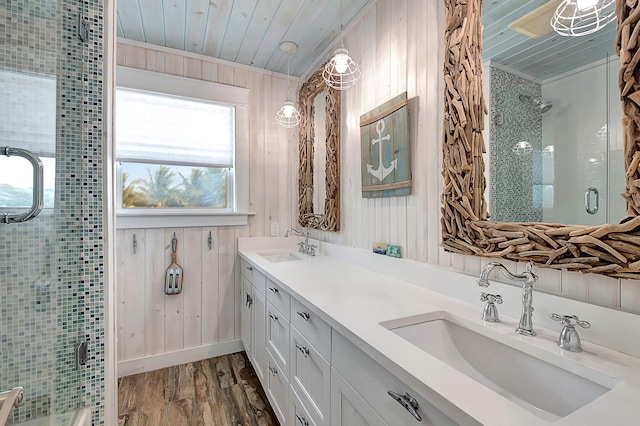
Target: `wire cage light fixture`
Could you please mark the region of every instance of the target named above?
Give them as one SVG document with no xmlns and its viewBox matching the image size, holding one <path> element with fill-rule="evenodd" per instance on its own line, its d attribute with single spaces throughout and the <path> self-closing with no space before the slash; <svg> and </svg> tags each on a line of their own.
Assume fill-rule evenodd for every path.
<svg viewBox="0 0 640 426">
<path fill-rule="evenodd" d="M 291 54 L 297 52 L 297 46 L 295 43 L 288 41 L 283 41 L 280 46 L 280 50 L 287 53 L 287 80 L 288 86 L 287 95 L 287 99 L 276 115 L 276 120 L 279 125 L 285 128 L 292 128 L 297 126 L 301 120 L 301 115 L 293 103 L 289 98 L 290 88 L 290 80 L 289 59 Z"/>
<path fill-rule="evenodd" d="M 550 23 L 556 33 L 562 36 L 585 36 L 597 32 L 616 18 L 615 11 L 615 0 L 563 0 L 556 10 L 552 18 Z"/>
<path fill-rule="evenodd" d="M 334 51 L 334 55 L 324 67 L 323 77 L 327 85 L 338 90 L 344 90 L 349 88 L 356 84 L 361 75 L 361 71 L 357 63 L 349 56 L 348 51 L 345 47 L 343 42 L 342 1 L 340 3 L 340 47 Z"/>
</svg>

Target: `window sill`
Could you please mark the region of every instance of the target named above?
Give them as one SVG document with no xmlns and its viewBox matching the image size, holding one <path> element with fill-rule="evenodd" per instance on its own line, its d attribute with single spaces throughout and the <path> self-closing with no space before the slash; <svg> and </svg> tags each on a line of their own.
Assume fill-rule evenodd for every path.
<svg viewBox="0 0 640 426">
<path fill-rule="evenodd" d="M 125 211 L 116 213 L 116 229 L 123 229 L 156 228 L 182 227 L 220 226 L 243 226 L 248 224 L 248 217 L 256 214 L 252 212 L 216 212 L 196 211 L 188 212 L 182 211 L 160 212 L 155 211 L 149 212 L 131 212 Z"/>
</svg>

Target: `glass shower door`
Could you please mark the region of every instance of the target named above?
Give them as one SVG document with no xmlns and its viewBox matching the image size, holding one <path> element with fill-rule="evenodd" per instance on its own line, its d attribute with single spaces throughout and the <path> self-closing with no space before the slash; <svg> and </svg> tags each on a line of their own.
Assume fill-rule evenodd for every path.
<svg viewBox="0 0 640 426">
<path fill-rule="evenodd" d="M 24 399 L 9 417 L 8 424 L 20 424 L 35 419 L 74 411 L 83 404 L 83 367 L 76 368 L 74 348 L 84 340 L 84 293 L 81 286 L 83 277 L 82 210 L 81 195 L 82 159 L 82 42 L 74 36 L 81 2 L 46 0 L 9 0 L 0 4 L 0 55 L 0 205 L 0 346 L 0 392 L 20 386 L 24 387 Z M 35 170 L 25 158 L 11 154 L 11 149 L 28 151 L 41 158 L 43 173 L 43 209 L 34 219 L 18 223 L 9 223 L 8 217 L 27 211 L 33 200 Z"/>
</svg>

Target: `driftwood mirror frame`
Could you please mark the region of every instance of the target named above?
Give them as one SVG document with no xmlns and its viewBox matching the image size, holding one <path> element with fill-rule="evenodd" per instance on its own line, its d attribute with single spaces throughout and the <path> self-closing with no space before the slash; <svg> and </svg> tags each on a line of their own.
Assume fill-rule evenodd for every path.
<svg viewBox="0 0 640 426">
<path fill-rule="evenodd" d="M 340 231 L 340 164 L 339 160 L 340 144 L 340 92 L 326 84 L 322 76 L 324 65 L 302 85 L 299 94 L 299 102 L 301 118 L 299 130 L 299 163 L 298 186 L 298 201 L 299 215 L 298 222 L 301 226 L 328 231 Z M 325 178 L 326 192 L 323 214 L 315 214 L 313 205 L 314 141 L 315 135 L 314 112 L 314 99 L 325 90 L 326 108 L 326 162 Z"/>
<path fill-rule="evenodd" d="M 482 0 L 444 0 L 446 10 L 444 76 L 445 92 L 443 134 L 443 167 L 444 186 L 442 195 L 441 222 L 444 249 L 449 252 L 518 261 L 533 261 L 537 266 L 601 274 L 617 278 L 640 279 L 640 68 L 640 2 L 636 0 L 617 0 L 616 9 L 618 26 L 615 48 L 621 59 L 619 82 L 623 110 L 624 154 L 626 173 L 625 191 L 622 195 L 626 200 L 626 214 L 619 224 L 591 226 L 544 223 L 507 223 L 490 221 L 484 196 L 485 186 L 483 155 L 485 148 L 482 134 L 486 107 L 482 91 Z"/>
</svg>

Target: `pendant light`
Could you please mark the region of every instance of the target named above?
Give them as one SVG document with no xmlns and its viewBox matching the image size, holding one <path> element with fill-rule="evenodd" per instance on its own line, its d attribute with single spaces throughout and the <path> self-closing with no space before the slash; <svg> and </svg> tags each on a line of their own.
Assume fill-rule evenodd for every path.
<svg viewBox="0 0 640 426">
<path fill-rule="evenodd" d="M 287 99 L 282 107 L 276 115 L 276 120 L 279 125 L 285 128 L 292 128 L 297 126 L 301 120 L 301 115 L 289 98 L 290 88 L 290 78 L 289 61 L 290 55 L 297 51 L 297 45 L 294 43 L 289 41 L 285 41 L 280 44 L 280 51 L 287 53 L 287 82 L 288 84 Z"/>
<path fill-rule="evenodd" d="M 361 72 L 357 63 L 349 56 L 348 51 L 344 46 L 342 35 L 343 31 L 342 18 L 342 0 L 340 3 L 340 47 L 334 53 L 334 55 L 331 59 L 325 66 L 323 73 L 323 77 L 327 85 L 338 90 L 344 90 L 353 86 L 360 78 Z"/>
<path fill-rule="evenodd" d="M 601 29 L 616 18 L 615 11 L 615 0 L 563 0 L 556 10 L 550 22 L 552 27 L 559 35 L 566 36 L 582 36 L 591 34 Z"/>
</svg>

